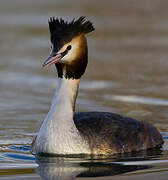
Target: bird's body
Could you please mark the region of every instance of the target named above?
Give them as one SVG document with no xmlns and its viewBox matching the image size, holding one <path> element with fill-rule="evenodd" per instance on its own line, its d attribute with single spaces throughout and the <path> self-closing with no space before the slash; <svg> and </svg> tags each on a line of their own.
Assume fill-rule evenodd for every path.
<svg viewBox="0 0 168 180">
<path fill-rule="evenodd" d="M 104 112 L 82 112 L 80 113 L 75 113 L 74 117 L 74 121 L 76 126 L 79 131 L 85 138 L 89 143 L 89 147 L 91 151 L 91 154 L 101 155 L 106 155 L 136 151 L 138 151 L 153 148 L 151 147 L 156 147 L 162 143 L 162 136 L 158 133 L 157 129 L 150 124 L 145 122 L 140 122 L 131 118 L 125 117 L 114 113 Z"/>
<path fill-rule="evenodd" d="M 89 112 L 75 113 L 75 103 L 77 95 L 80 78 L 84 73 L 87 65 L 87 42 L 84 34 L 93 31 L 94 29 L 91 23 L 82 17 L 69 23 L 62 20 L 54 19 L 50 19 L 49 24 L 51 36 L 52 51 L 48 59 L 44 62 L 44 67 L 55 63 L 57 70 L 59 79 L 56 91 L 49 112 L 46 117 L 35 140 L 34 141 L 32 147 L 33 152 L 37 154 L 45 153 L 47 154 L 72 155 L 70 154 L 108 155 L 143 150 L 156 147 L 162 145 L 163 142 L 162 137 L 155 127 L 148 123 L 136 121 L 136 120 L 118 115 L 113 113 L 105 112 Z"/>
</svg>

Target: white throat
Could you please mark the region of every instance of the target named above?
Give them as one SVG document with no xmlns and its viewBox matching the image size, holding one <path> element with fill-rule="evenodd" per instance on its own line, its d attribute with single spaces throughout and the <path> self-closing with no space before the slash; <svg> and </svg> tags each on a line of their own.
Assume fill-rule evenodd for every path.
<svg viewBox="0 0 168 180">
<path fill-rule="evenodd" d="M 33 148 L 36 154 L 37 153 L 42 153 L 65 154 L 74 154 L 89 153 L 88 150 L 89 149 L 87 144 L 81 136 L 75 125 L 73 120 L 73 116 L 78 88 L 80 80 L 61 78 L 59 78 L 58 84 L 56 90 L 50 109 L 42 125 L 38 134 Z"/>
</svg>

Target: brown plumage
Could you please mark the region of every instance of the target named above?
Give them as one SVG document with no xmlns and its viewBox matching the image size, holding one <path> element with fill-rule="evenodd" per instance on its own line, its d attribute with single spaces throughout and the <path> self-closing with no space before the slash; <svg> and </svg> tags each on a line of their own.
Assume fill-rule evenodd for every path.
<svg viewBox="0 0 168 180">
<path fill-rule="evenodd" d="M 119 153 L 123 153 L 148 149 L 161 146 L 163 143 L 162 137 L 155 127 L 150 124 L 146 122 L 140 122 L 131 118 L 121 116 L 117 114 L 106 112 L 81 112 L 79 113 L 75 113 L 74 117 L 74 121 L 77 128 L 81 134 L 86 140 L 89 144 L 92 154 L 105 154 L 107 155 Z"/>
</svg>

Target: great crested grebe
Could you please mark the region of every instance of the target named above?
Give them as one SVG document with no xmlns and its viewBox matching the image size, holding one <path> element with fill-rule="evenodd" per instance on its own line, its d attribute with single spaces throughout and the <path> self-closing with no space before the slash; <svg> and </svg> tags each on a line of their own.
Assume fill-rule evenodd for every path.
<svg viewBox="0 0 168 180">
<path fill-rule="evenodd" d="M 55 63 L 59 79 L 55 94 L 49 111 L 41 127 L 37 136 L 32 144 L 32 151 L 36 154 L 52 154 L 67 155 L 76 154 L 109 155 L 117 153 L 121 153 L 144 150 L 151 148 L 158 147 L 163 144 L 163 139 L 157 129 L 150 124 L 145 122 L 140 122 L 136 120 L 116 114 L 107 112 L 86 112 L 74 113 L 75 109 L 75 105 L 80 79 L 84 73 L 88 62 L 88 55 L 87 42 L 85 34 L 92 32 L 94 28 L 91 22 L 86 20 L 84 16 L 77 19 L 75 19 L 70 22 L 67 22 L 62 19 L 49 18 L 49 27 L 51 38 L 51 53 L 43 65 L 45 67 Z"/>
</svg>

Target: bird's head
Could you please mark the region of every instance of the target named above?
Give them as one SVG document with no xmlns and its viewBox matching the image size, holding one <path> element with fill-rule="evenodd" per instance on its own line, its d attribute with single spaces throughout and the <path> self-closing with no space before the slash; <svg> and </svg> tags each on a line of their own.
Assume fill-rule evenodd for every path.
<svg viewBox="0 0 168 180">
<path fill-rule="evenodd" d="M 49 25 L 51 44 L 51 52 L 49 56 L 43 64 L 43 67 L 46 67 L 52 64 L 55 64 L 57 69 L 58 75 L 60 77 L 78 79 L 82 76 L 85 71 L 87 65 L 88 57 L 87 41 L 84 35 L 94 30 L 94 28 L 91 22 L 86 20 L 85 17 L 79 17 L 78 19 L 74 19 L 70 22 L 64 21 L 64 20 L 60 18 L 61 19 L 50 18 L 49 21 Z"/>
</svg>

